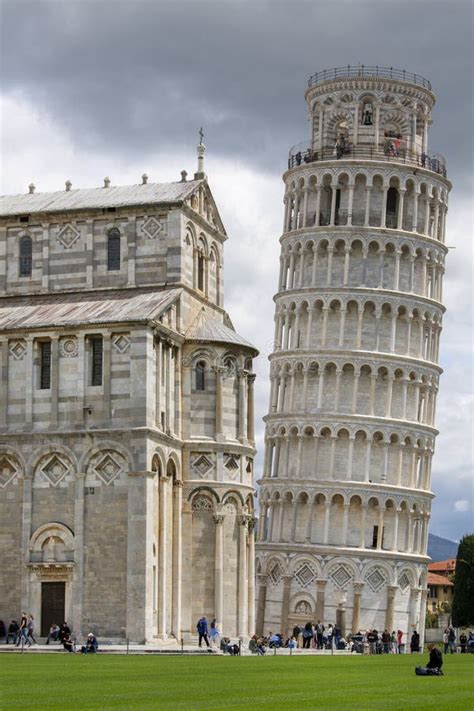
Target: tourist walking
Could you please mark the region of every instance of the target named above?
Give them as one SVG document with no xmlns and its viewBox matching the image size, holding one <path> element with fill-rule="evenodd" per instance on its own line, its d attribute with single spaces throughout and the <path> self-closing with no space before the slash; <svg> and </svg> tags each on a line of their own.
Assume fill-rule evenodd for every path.
<svg viewBox="0 0 474 711">
<path fill-rule="evenodd" d="M 27 628 L 28 632 L 28 639 L 36 645 L 36 641 L 34 635 L 34 618 L 31 612 L 28 616 Z"/>
<path fill-rule="evenodd" d="M 449 629 L 445 628 L 443 635 L 444 654 L 448 654 L 449 644 Z"/>
<path fill-rule="evenodd" d="M 25 643 L 31 646 L 31 643 L 28 638 L 28 618 L 25 612 L 22 612 L 20 621 L 19 632 L 16 644 L 16 646 L 20 646 L 20 643 Z"/>
<path fill-rule="evenodd" d="M 403 641 L 403 631 L 399 629 L 397 632 L 397 646 L 398 654 L 401 654 L 403 651 L 403 646 L 404 648 Z"/>
<path fill-rule="evenodd" d="M 199 647 L 202 647 L 202 640 L 204 640 L 208 649 L 210 646 L 208 636 L 208 624 L 207 620 L 205 616 L 204 616 L 199 619 L 197 624 L 197 628 L 199 639 Z"/>
</svg>

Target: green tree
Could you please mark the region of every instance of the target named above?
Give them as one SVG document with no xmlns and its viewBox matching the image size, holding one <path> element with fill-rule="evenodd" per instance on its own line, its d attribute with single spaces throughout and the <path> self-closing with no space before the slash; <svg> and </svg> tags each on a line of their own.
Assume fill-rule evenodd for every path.
<svg viewBox="0 0 474 711">
<path fill-rule="evenodd" d="M 474 624 L 474 534 L 464 536 L 461 540 L 458 548 L 455 573 L 454 588 L 454 595 L 452 609 L 452 621 L 454 626 L 459 627 L 466 627 Z"/>
</svg>

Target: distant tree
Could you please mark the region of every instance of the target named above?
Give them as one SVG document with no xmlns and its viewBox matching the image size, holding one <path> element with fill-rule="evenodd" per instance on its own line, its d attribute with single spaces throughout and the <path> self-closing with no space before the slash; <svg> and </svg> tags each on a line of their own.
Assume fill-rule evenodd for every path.
<svg viewBox="0 0 474 711">
<path fill-rule="evenodd" d="M 452 621 L 454 626 L 459 627 L 466 627 L 474 624 L 474 533 L 463 537 L 460 542 L 457 555 L 454 584 L 454 593 L 452 609 Z"/>
</svg>

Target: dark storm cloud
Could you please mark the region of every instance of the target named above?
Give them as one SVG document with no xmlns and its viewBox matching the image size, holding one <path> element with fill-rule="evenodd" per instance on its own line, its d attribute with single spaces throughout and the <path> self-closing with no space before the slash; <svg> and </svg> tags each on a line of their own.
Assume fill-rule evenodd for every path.
<svg viewBox="0 0 474 711">
<path fill-rule="evenodd" d="M 232 156 L 270 171 L 281 169 L 289 146 L 307 138 L 303 92 L 308 76 L 319 69 L 361 62 L 405 68 L 430 78 L 440 99 L 431 136 L 433 149 L 449 154 L 451 172 L 463 173 L 472 167 L 471 137 L 472 83 L 472 2 L 382 2 L 327 2 L 299 0 L 283 2 L 195 1 L 153 2 L 108 0 L 55 2 L 3 0 L 3 89 L 23 92 L 67 128 L 76 145 L 133 156 L 148 151 L 195 146 L 197 128 L 203 123 L 209 148 L 218 155 Z"/>
</svg>

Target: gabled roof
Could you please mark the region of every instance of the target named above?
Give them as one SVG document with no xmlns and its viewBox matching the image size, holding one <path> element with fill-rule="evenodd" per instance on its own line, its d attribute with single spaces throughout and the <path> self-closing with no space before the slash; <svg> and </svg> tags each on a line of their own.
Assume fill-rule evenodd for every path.
<svg viewBox="0 0 474 711">
<path fill-rule="evenodd" d="M 443 561 L 439 561 L 433 562 L 428 564 L 428 570 L 434 572 L 447 572 L 451 571 L 454 572 L 456 567 L 456 558 L 452 558 Z"/>
<path fill-rule="evenodd" d="M 153 204 L 162 204 L 178 202 L 187 199 L 204 180 L 193 180 L 185 182 L 151 183 L 136 185 L 79 189 L 50 192 L 0 196 L 0 216 L 34 213 L 54 212 L 87 209 L 114 208 L 138 205 Z"/>
<path fill-rule="evenodd" d="M 439 575 L 434 573 L 428 572 L 427 581 L 428 585 L 432 585 L 453 586 L 453 582 L 444 576 Z"/>
<path fill-rule="evenodd" d="M 45 327 L 66 327 L 84 324 L 100 324 L 120 322 L 144 322 L 157 320 L 161 315 L 181 293 L 181 288 L 170 290 L 139 293 L 126 291 L 112 293 L 108 292 L 85 294 L 59 294 L 52 297 L 40 296 L 12 300 L 0 300 L 0 330 L 29 329 Z"/>
<path fill-rule="evenodd" d="M 236 332 L 212 316 L 210 312 L 203 306 L 185 333 L 185 337 L 187 341 L 208 342 L 218 342 L 239 345 L 258 353 L 257 349 L 249 342 L 236 333 Z"/>
</svg>

